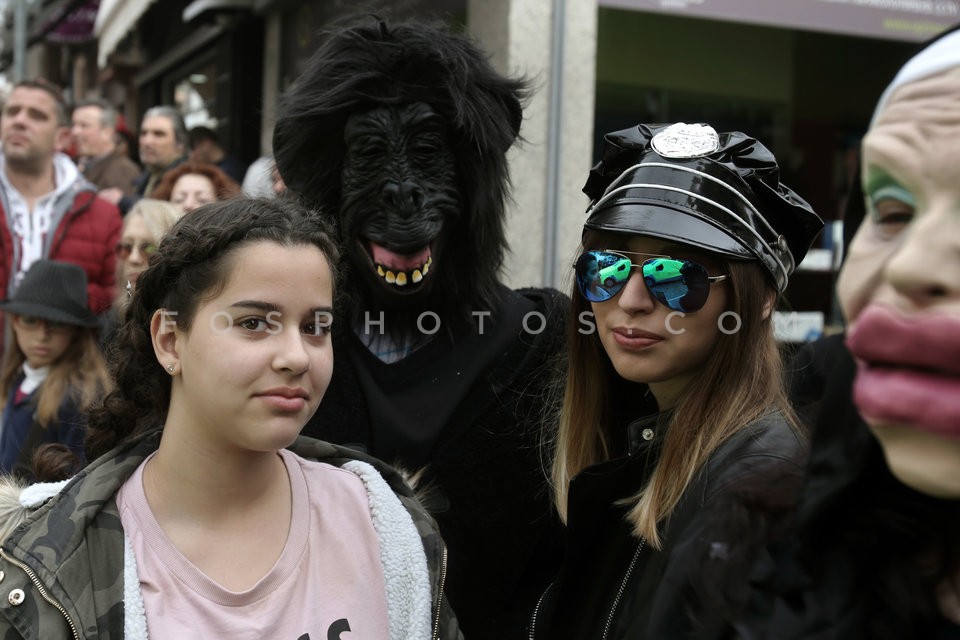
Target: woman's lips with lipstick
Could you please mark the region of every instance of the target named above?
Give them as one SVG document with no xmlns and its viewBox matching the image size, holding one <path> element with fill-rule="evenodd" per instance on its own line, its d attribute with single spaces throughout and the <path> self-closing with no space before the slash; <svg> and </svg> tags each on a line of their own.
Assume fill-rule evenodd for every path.
<svg viewBox="0 0 960 640">
<path fill-rule="evenodd" d="M 854 385 L 854 400 L 863 415 L 871 420 L 885 423 L 910 425 L 942 436 L 960 437 L 960 319 L 943 314 L 921 313 L 907 316 L 887 306 L 871 305 L 863 311 L 848 333 L 847 345 L 858 362 L 858 372 Z"/>
<path fill-rule="evenodd" d="M 644 349 L 658 343 L 663 340 L 662 336 L 635 328 L 621 327 L 613 328 L 613 335 L 615 340 L 618 345 L 627 349 Z"/>
</svg>

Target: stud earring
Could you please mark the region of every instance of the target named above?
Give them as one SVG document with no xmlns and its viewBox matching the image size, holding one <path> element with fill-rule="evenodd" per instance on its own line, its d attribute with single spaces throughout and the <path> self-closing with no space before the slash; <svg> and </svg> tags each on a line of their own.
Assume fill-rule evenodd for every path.
<svg viewBox="0 0 960 640">
<path fill-rule="evenodd" d="M 168 372 L 173 373 L 173 372 L 175 368 L 174 364 L 168 364 L 166 368 L 167 368 Z"/>
</svg>

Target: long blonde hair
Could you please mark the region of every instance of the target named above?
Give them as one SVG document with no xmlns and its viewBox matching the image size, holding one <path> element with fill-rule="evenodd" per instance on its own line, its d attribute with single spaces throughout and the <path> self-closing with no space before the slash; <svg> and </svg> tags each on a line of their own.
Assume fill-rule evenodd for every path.
<svg viewBox="0 0 960 640">
<path fill-rule="evenodd" d="M 52 364 L 50 372 L 38 390 L 36 401 L 36 420 L 44 429 L 56 420 L 63 400 L 70 394 L 80 412 L 84 412 L 103 397 L 112 387 L 110 376 L 96 338 L 95 329 L 75 326 L 73 337 L 70 344 L 60 358 Z M 5 404 L 19 376 L 22 365 L 26 362 L 26 357 L 15 338 L 9 353 L 0 372 L 0 411 Z"/>
<path fill-rule="evenodd" d="M 665 434 L 660 458 L 648 482 L 639 492 L 621 503 L 631 508 L 626 516 L 636 536 L 645 538 L 652 547 L 663 548 L 657 525 L 668 518 L 699 470 L 723 442 L 764 415 L 778 408 L 791 426 L 798 429 L 782 383 L 782 359 L 772 331 L 772 313 L 764 318 L 764 309 L 775 296 L 773 287 L 756 262 L 729 261 L 724 267 L 729 276 L 729 309 L 740 316 L 742 324 L 738 332 L 721 335 L 715 348 L 679 400 Z M 614 370 L 596 332 L 582 334 L 581 314 L 591 308 L 575 288 L 571 296 L 571 321 L 568 328 L 568 366 L 555 449 L 552 477 L 557 509 L 566 522 L 569 481 L 583 469 L 611 458 L 611 430 L 615 413 L 614 403 L 626 400 L 611 393 L 612 386 L 625 383 Z"/>
</svg>

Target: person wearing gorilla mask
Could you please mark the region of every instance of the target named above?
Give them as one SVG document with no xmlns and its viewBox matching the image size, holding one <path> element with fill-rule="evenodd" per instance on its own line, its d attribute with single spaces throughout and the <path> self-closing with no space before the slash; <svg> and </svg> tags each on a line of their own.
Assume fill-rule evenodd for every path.
<svg viewBox="0 0 960 640">
<path fill-rule="evenodd" d="M 343 249 L 341 262 L 353 308 L 332 326 L 336 365 L 328 399 L 305 427 L 304 433 L 362 449 L 411 473 L 425 504 L 436 519 L 449 552 L 447 594 L 467 638 L 501 640 L 522 636 L 529 613 L 559 562 L 561 529 L 547 490 L 543 426 L 550 407 L 544 400 L 564 346 L 567 297 L 551 288 L 510 289 L 499 278 L 506 250 L 505 221 L 509 185 L 507 152 L 518 138 L 529 83 L 499 74 L 474 42 L 442 25 L 418 21 L 391 22 L 368 16 L 350 18 L 324 33 L 322 45 L 283 98 L 274 132 L 274 151 L 278 170 L 289 191 L 335 223 Z"/>
</svg>

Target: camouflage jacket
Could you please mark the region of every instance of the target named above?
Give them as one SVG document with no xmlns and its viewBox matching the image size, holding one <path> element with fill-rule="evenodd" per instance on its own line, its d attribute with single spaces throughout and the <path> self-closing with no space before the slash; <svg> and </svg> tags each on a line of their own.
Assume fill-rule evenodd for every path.
<svg viewBox="0 0 960 640">
<path fill-rule="evenodd" d="M 18 638 L 52 640 L 61 638 L 111 640 L 138 635 L 130 632 L 130 611 L 125 611 L 125 602 L 139 600 L 138 579 L 124 581 L 125 539 L 115 499 L 118 488 L 159 444 L 159 430 L 119 447 L 93 462 L 54 496 L 32 511 L 20 506 L 20 488 L 8 483 L 0 492 L 0 527 L 21 518 L 0 549 L 0 639 L 9 640 Z M 456 618 L 442 594 L 446 575 L 446 549 L 434 523 L 397 472 L 377 460 L 351 450 L 302 436 L 290 447 L 296 454 L 357 472 L 361 467 L 382 478 L 412 518 L 425 554 L 430 592 L 429 622 L 421 619 L 405 627 L 409 610 L 391 611 L 391 576 L 387 576 L 388 615 L 393 640 L 406 640 L 413 635 L 401 630 L 418 625 L 435 640 L 462 640 Z M 373 502 L 371 487 L 364 481 Z M 425 601 L 420 610 L 427 612 Z"/>
</svg>

